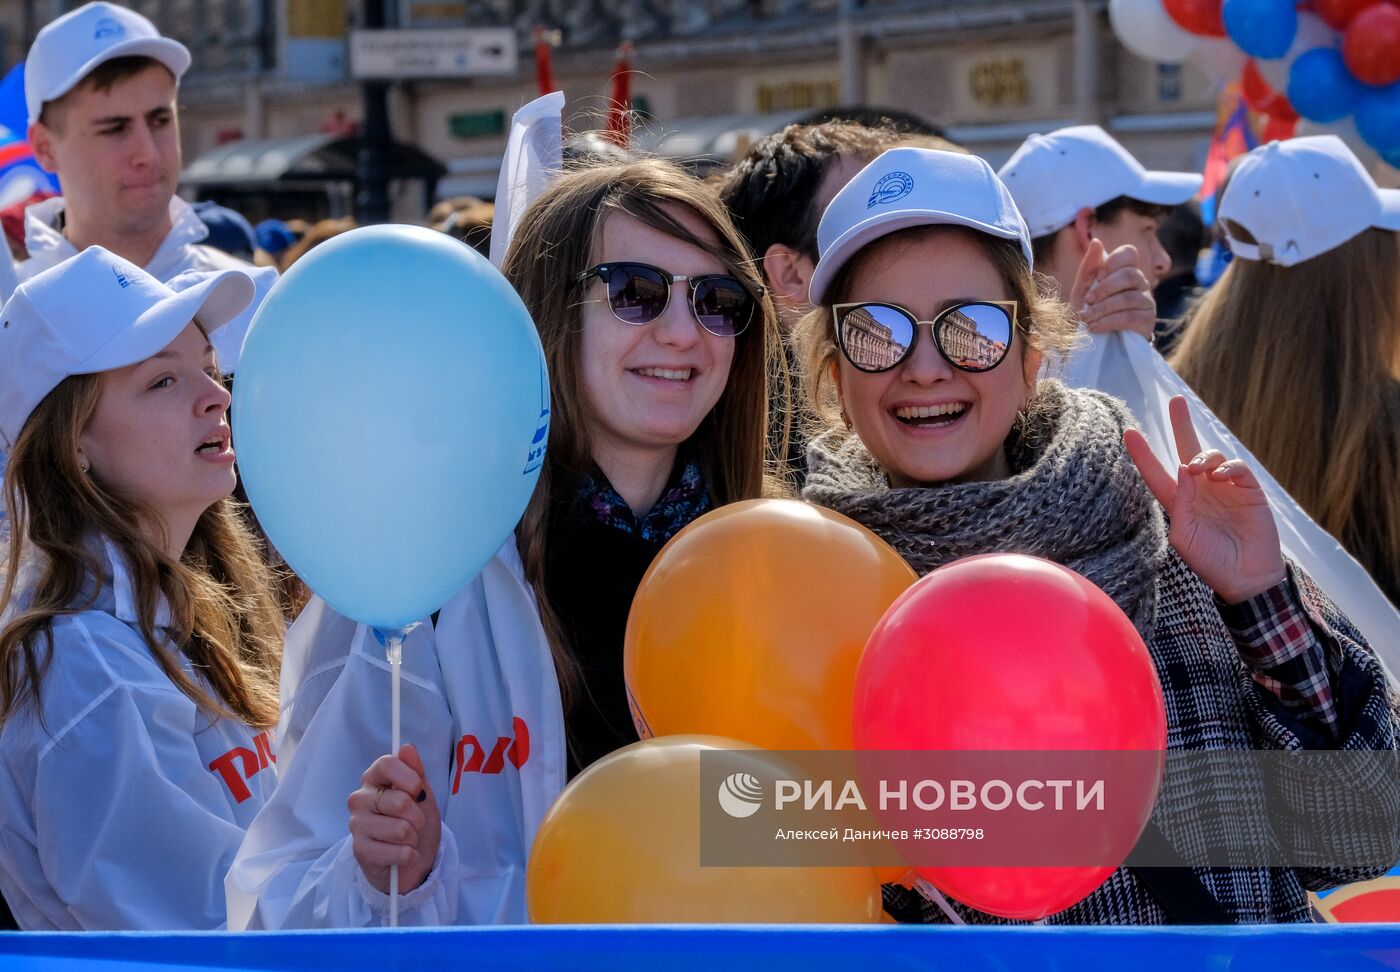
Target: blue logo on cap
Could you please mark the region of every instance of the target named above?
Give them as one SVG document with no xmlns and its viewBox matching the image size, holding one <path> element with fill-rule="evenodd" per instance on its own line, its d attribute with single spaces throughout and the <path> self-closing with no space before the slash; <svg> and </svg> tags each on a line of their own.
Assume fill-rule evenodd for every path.
<svg viewBox="0 0 1400 972">
<path fill-rule="evenodd" d="M 113 266 L 112 269 L 120 287 L 124 289 L 130 286 L 131 282 L 119 266 Z"/>
<path fill-rule="evenodd" d="M 895 202 L 907 196 L 913 191 L 914 185 L 913 179 L 907 173 L 900 171 L 892 171 L 883 176 L 877 181 L 867 203 L 867 209 L 872 208 L 878 204 L 887 204 Z"/>
<path fill-rule="evenodd" d="M 108 18 L 102 18 L 97 22 L 93 37 L 96 40 L 121 37 L 125 35 L 126 31 L 124 26 L 115 20 Z"/>
</svg>

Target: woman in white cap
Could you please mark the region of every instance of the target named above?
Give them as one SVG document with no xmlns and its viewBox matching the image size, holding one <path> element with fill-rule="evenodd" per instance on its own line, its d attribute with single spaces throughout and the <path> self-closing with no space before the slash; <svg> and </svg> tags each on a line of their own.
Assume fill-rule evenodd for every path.
<svg viewBox="0 0 1400 972">
<path fill-rule="evenodd" d="M 768 369 L 779 367 L 776 317 L 746 248 L 713 189 L 668 162 L 653 160 L 588 166 L 560 175 L 525 213 L 502 267 L 539 329 L 551 385 L 549 442 L 538 486 L 514 536 L 474 581 L 404 641 L 402 752 L 385 754 L 391 684 L 383 650 L 366 631 L 314 600 L 289 632 L 283 682 L 285 745 L 296 747 L 278 791 L 250 832 L 228 881 L 231 927 L 375 926 L 388 923 L 391 865 L 399 863 L 400 922 L 411 925 L 525 923 L 525 863 L 540 820 L 569 777 L 637 738 L 623 678 L 623 635 L 632 598 L 655 554 L 675 533 L 716 505 L 759 496 L 764 491 Z"/>
<path fill-rule="evenodd" d="M 820 260 L 812 280 L 813 311 L 800 324 L 811 402 L 827 420 L 828 430 L 811 441 L 805 498 L 851 516 L 890 542 L 921 575 L 961 557 L 996 551 L 1033 554 L 1073 568 L 1106 591 L 1132 620 L 1149 647 L 1166 696 L 1169 750 L 1332 749 L 1394 750 L 1398 734 L 1382 668 L 1348 623 L 1282 555 L 1270 512 L 1250 469 L 1217 453 L 1201 453 L 1183 400 L 1174 402 L 1173 417 L 1182 466 L 1168 472 L 1153 455 L 1120 402 L 1102 393 L 1035 379 L 1043 355 L 1065 350 L 1075 337 L 1064 307 L 1036 290 L 1030 236 L 1005 187 L 983 161 L 968 157 L 901 147 L 879 157 L 834 197 L 819 226 Z M 1048 919 L 1052 923 L 1272 922 L 1309 920 L 1306 890 L 1380 873 L 1395 861 L 1393 821 L 1400 808 L 1400 782 L 1382 763 L 1351 781 L 1350 793 L 1388 836 L 1351 868 L 1194 867 L 1163 886 L 1159 871 L 1120 868 L 1086 900 Z M 940 920 L 941 911 L 891 887 L 886 906 L 907 920 Z M 1212 846 L 1239 821 L 1221 812 L 1199 821 L 1201 846 Z M 1345 828 L 1347 820 L 1307 817 L 1299 793 L 1280 795 L 1302 827 Z M 1223 796 L 1206 785 L 1188 793 L 1187 809 L 1202 813 Z M 966 922 L 1000 920 L 957 905 Z"/>
<path fill-rule="evenodd" d="M 1328 134 L 1271 143 L 1243 156 L 1221 203 L 1220 223 L 1235 261 L 1203 299 L 1170 363 L 1315 521 L 1333 535 L 1365 567 L 1388 597 L 1400 606 L 1400 312 L 1400 190 L 1381 190 L 1340 138 Z"/>
<path fill-rule="evenodd" d="M 218 929 L 226 924 L 223 879 L 248 825 L 273 789 L 276 776 L 273 740 L 282 622 L 255 546 L 227 499 L 236 481 L 225 392 L 208 334 L 243 311 L 255 292 L 247 274 L 225 270 L 178 294 L 96 245 L 23 284 L 0 313 L 0 433 L 10 457 L 5 483 L 13 529 L 0 605 L 0 887 L 21 928 L 69 931 L 92 929 Z"/>
</svg>

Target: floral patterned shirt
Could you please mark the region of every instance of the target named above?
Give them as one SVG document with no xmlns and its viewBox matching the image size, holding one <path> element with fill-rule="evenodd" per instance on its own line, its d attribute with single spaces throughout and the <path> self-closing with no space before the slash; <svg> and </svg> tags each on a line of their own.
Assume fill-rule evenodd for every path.
<svg viewBox="0 0 1400 972">
<path fill-rule="evenodd" d="M 583 509 L 600 523 L 658 545 L 663 544 L 688 524 L 710 509 L 712 505 L 699 464 L 694 458 L 682 455 L 678 458 L 669 483 L 650 510 L 639 518 L 612 486 L 600 470 L 595 469 L 584 483 L 579 494 Z"/>
</svg>

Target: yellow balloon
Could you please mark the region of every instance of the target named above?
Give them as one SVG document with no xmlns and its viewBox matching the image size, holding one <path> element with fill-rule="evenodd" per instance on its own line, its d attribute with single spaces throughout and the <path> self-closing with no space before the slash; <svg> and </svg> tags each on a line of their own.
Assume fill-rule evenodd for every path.
<svg viewBox="0 0 1400 972">
<path fill-rule="evenodd" d="M 753 760 L 770 764 L 771 757 L 743 743 L 715 737 L 680 736 L 643 741 L 624 748 L 593 764 L 563 791 L 543 820 L 533 846 L 527 871 L 527 901 L 532 922 L 546 923 L 879 923 L 882 913 L 880 886 L 869 867 L 701 867 L 700 862 L 700 753 L 706 750 L 753 750 Z"/>
<path fill-rule="evenodd" d="M 792 500 L 754 500 L 723 506 L 690 523 L 659 552 L 642 580 L 632 605 L 625 636 L 624 671 L 638 731 L 644 737 L 696 732 L 741 739 L 770 750 L 851 749 L 852 696 L 856 667 L 869 635 L 887 609 L 918 577 L 889 545 L 861 525 L 833 511 Z"/>
</svg>

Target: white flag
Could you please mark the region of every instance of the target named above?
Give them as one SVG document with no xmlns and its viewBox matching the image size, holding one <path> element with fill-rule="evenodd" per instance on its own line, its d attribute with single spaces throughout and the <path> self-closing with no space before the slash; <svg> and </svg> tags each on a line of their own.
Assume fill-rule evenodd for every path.
<svg viewBox="0 0 1400 972">
<path fill-rule="evenodd" d="M 562 170 L 562 112 L 565 97 L 562 92 L 552 92 L 528 103 L 515 113 L 508 143 L 499 174 L 490 245 L 490 262 L 499 269 L 502 265 L 515 228 L 529 205 Z"/>
<path fill-rule="evenodd" d="M 1090 346 L 1074 352 L 1066 379 L 1072 385 L 1097 389 L 1126 401 L 1158 458 L 1171 470 L 1179 464 L 1168 409 L 1169 400 L 1178 394 L 1186 396 L 1202 449 L 1217 449 L 1227 457 L 1247 460 L 1268 496 L 1285 555 L 1302 567 L 1359 629 L 1383 662 L 1393 683 L 1400 687 L 1400 613 L 1361 566 L 1336 540 L 1309 517 L 1297 503 L 1141 335 L 1111 332 L 1092 336 Z"/>
</svg>

